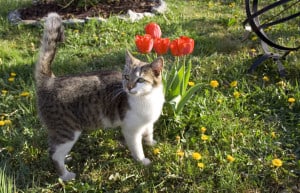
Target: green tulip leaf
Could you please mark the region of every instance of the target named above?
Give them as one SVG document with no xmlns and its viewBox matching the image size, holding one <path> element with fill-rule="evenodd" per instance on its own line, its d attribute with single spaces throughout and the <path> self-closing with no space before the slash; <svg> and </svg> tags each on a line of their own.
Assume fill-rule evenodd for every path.
<svg viewBox="0 0 300 193">
<path fill-rule="evenodd" d="M 182 111 L 184 106 L 187 102 L 193 95 L 196 91 L 200 89 L 200 84 L 197 84 L 193 86 L 194 87 L 189 88 L 187 92 L 186 92 L 184 96 L 183 95 L 177 106 L 176 110 L 176 114 L 178 114 Z"/>
</svg>

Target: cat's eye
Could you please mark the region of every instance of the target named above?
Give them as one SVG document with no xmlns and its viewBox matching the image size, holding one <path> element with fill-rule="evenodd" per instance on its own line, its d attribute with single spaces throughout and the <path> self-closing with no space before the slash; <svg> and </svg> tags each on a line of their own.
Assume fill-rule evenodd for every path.
<svg viewBox="0 0 300 193">
<path fill-rule="evenodd" d="M 145 80 L 144 78 L 138 78 L 137 81 L 138 83 L 142 83 L 146 81 Z"/>
<path fill-rule="evenodd" d="M 123 75 L 123 77 L 127 80 L 129 80 L 129 75 Z"/>
</svg>

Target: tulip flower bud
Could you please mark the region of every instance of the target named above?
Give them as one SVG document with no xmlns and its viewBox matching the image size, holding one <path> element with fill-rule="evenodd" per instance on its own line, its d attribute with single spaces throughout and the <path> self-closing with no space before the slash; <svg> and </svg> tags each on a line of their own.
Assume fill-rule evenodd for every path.
<svg viewBox="0 0 300 193">
<path fill-rule="evenodd" d="M 150 53 L 153 47 L 153 40 L 151 36 L 152 35 L 146 34 L 144 36 L 138 35 L 135 36 L 135 43 L 137 48 L 139 52 L 144 54 L 149 53 Z"/>
<path fill-rule="evenodd" d="M 161 30 L 159 25 L 153 22 L 150 23 L 145 26 L 145 33 L 151 35 L 153 39 L 154 38 L 155 39 L 156 38 L 160 38 L 162 34 Z"/>
<path fill-rule="evenodd" d="M 173 40 L 170 44 L 170 49 L 173 56 L 180 56 L 187 55 L 192 53 L 194 49 L 194 40 L 190 38 L 185 36 L 181 36 L 180 38 Z"/>
<path fill-rule="evenodd" d="M 153 48 L 156 53 L 160 55 L 166 54 L 167 53 L 169 48 L 170 40 L 169 38 L 156 38 L 154 41 L 154 43 Z"/>
</svg>

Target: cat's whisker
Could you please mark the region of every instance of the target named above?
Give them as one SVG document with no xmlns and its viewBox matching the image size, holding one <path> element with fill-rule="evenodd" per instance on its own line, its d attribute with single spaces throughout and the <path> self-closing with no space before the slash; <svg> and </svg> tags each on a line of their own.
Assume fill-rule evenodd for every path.
<svg viewBox="0 0 300 193">
<path fill-rule="evenodd" d="M 118 90 L 114 90 L 116 91 L 110 95 L 112 96 L 110 96 L 112 100 L 116 100 L 121 94 L 125 94 L 126 93 L 123 88 L 122 88 Z"/>
</svg>

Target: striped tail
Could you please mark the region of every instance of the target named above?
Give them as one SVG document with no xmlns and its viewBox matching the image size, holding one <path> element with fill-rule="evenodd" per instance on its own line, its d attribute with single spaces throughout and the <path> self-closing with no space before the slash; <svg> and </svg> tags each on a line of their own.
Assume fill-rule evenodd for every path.
<svg viewBox="0 0 300 193">
<path fill-rule="evenodd" d="M 58 43 L 63 41 L 64 39 L 64 30 L 61 17 L 56 13 L 49 13 L 45 23 L 44 30 L 43 38 L 42 39 L 41 44 L 38 61 L 37 61 L 35 69 L 35 77 L 37 84 L 37 86 L 43 85 L 43 83 L 51 77 L 54 76 L 51 70 L 51 64 L 55 56 L 56 52 L 57 45 Z"/>
</svg>

